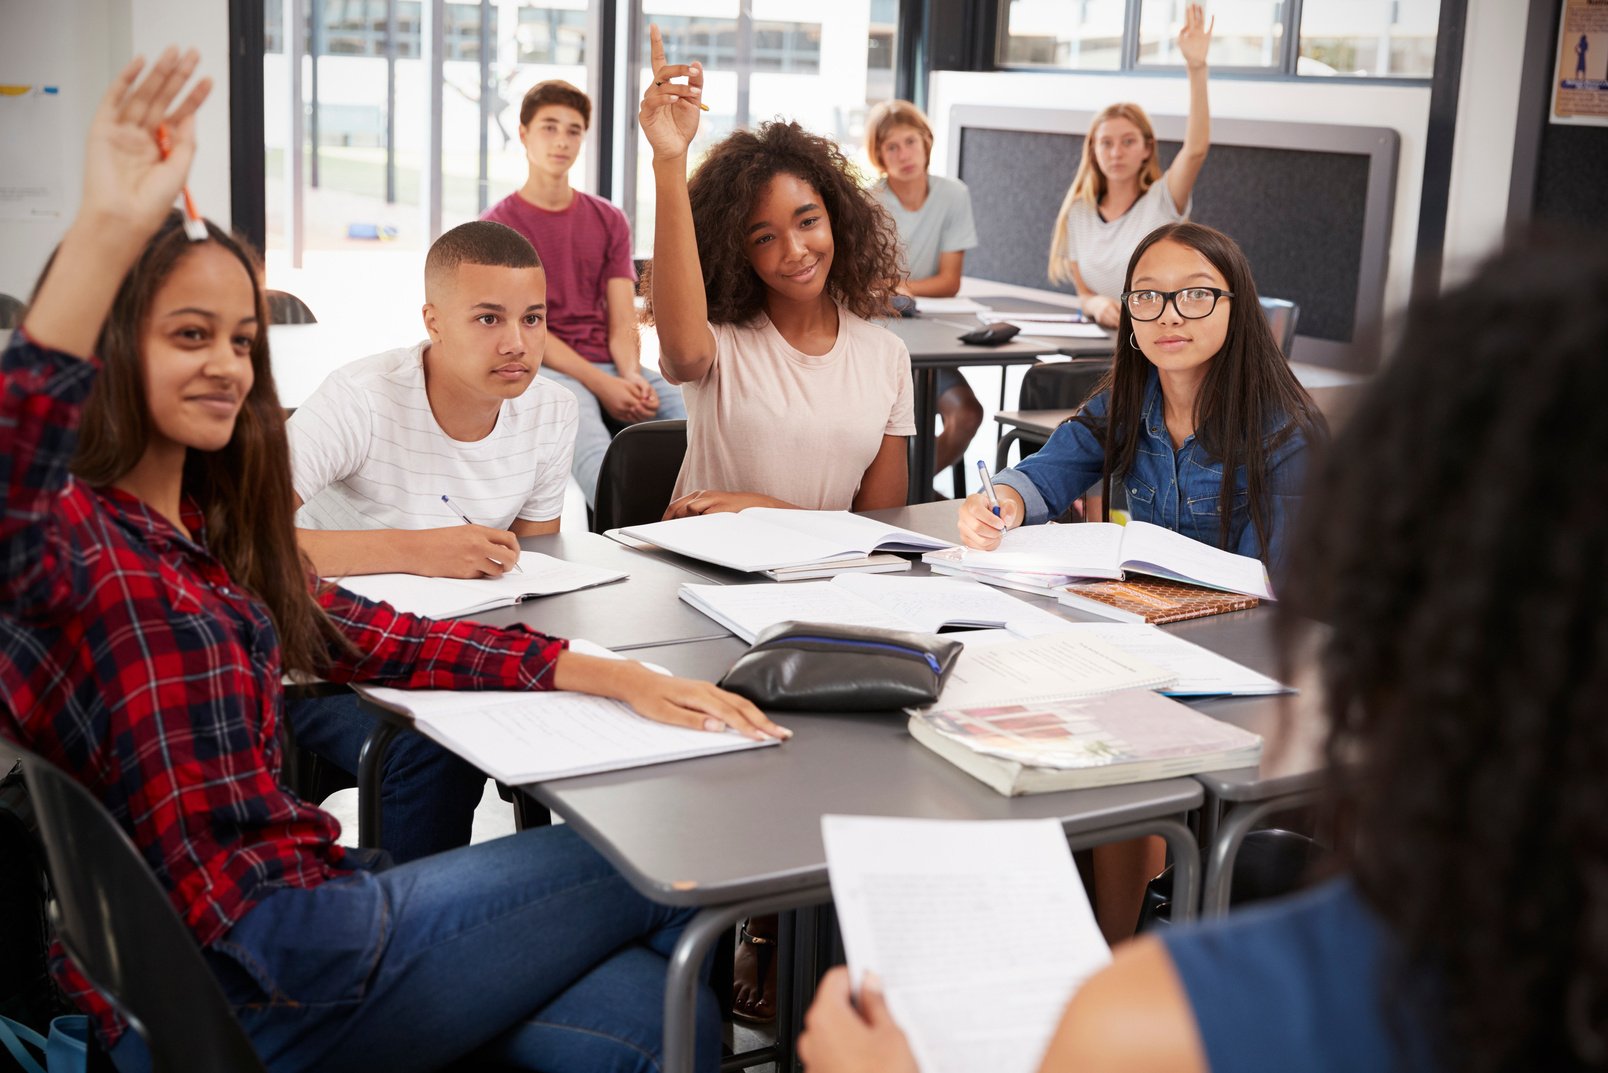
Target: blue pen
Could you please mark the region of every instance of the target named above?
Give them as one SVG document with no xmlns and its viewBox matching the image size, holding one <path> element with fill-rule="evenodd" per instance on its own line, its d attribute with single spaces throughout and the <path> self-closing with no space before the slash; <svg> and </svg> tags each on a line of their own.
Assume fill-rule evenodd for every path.
<svg viewBox="0 0 1608 1073">
<path fill-rule="evenodd" d="M 448 496 L 444 494 L 440 497 L 442 502 L 446 504 L 466 525 L 475 525 Z M 509 568 L 515 572 L 524 573 L 516 560 Z M 493 562 L 500 566 L 501 562 L 488 556 L 488 560 Z"/>
<path fill-rule="evenodd" d="M 989 472 L 983 460 L 978 460 L 976 464 L 981 477 L 983 490 L 988 500 L 992 513 L 997 517 L 1001 517 L 1001 508 L 994 489 Z"/>
</svg>

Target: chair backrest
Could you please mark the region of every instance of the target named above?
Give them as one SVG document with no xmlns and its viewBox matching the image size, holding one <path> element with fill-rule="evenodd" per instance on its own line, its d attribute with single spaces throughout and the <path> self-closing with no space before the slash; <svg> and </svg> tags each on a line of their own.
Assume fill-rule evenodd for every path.
<svg viewBox="0 0 1608 1073">
<path fill-rule="evenodd" d="M 269 289 L 265 293 L 272 324 L 302 324 L 317 323 L 317 319 L 308 306 L 297 296 L 289 292 Z"/>
<path fill-rule="evenodd" d="M 601 533 L 609 529 L 661 520 L 670 499 L 687 446 L 685 420 L 663 420 L 637 423 L 626 427 L 613 438 L 602 461 L 596 494 L 592 531 Z"/>
<path fill-rule="evenodd" d="M 1078 408 L 1087 400 L 1110 367 L 1110 361 L 1078 361 L 1069 363 L 1043 364 L 1032 366 L 1025 373 L 1020 390 L 1018 410 L 1065 410 Z"/>
<path fill-rule="evenodd" d="M 81 971 L 142 1034 L 157 1073 L 219 1070 L 258 1071 L 264 1069 L 188 930 L 133 844 L 100 802 L 66 772 L 26 750 L 21 750 L 24 772 L 49 867 L 55 899 L 51 912 L 58 936 Z"/>
<path fill-rule="evenodd" d="M 1274 337 L 1286 359 L 1289 360 L 1295 336 L 1299 313 L 1299 307 L 1296 303 L 1286 300 L 1259 296 L 1259 300 Z"/>
<path fill-rule="evenodd" d="M 25 303 L 9 294 L 0 293 L 0 329 L 13 330 L 20 327 L 23 315 L 26 308 Z"/>
</svg>

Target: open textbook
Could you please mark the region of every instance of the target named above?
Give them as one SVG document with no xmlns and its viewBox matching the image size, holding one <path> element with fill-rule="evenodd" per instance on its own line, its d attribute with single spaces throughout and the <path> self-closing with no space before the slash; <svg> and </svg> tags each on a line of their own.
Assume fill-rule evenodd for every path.
<svg viewBox="0 0 1608 1073">
<path fill-rule="evenodd" d="M 1126 526 L 1113 523 L 1048 524 L 1018 527 L 1006 533 L 995 551 L 967 549 L 923 556 L 936 570 L 988 579 L 991 574 L 1017 582 L 1037 574 L 1065 583 L 1062 579 L 1084 577 L 1121 579 L 1130 571 L 1272 600 L 1273 595 L 1265 566 L 1257 559 L 1224 551 L 1153 524 L 1131 520 Z"/>
<path fill-rule="evenodd" d="M 952 821 L 823 815 L 822 831 L 835 907 L 856 992 L 869 971 L 880 977 L 891 1012 L 906 1035 L 923 1073 L 1034 1073 L 1068 1002 L 1081 983 L 1111 961 L 1057 821 Z"/>
<path fill-rule="evenodd" d="M 936 633 L 948 625 L 1006 629 L 1019 636 L 1033 636 L 1065 629 L 1073 624 L 1057 615 L 975 581 L 945 578 L 848 574 L 826 581 L 795 582 L 784 585 L 765 583 L 741 585 L 683 584 L 678 592 L 682 600 L 750 643 L 766 628 L 780 622 L 794 621 Z"/>
<path fill-rule="evenodd" d="M 713 732 L 667 725 L 644 718 L 620 701 L 571 692 L 410 690 L 358 685 L 358 691 L 373 702 L 411 716 L 417 730 L 504 784 L 515 785 L 647 765 L 776 744 L 776 740 L 754 741 L 733 731 Z M 614 658 L 613 652 L 584 641 L 571 641 L 572 651 Z"/>
<path fill-rule="evenodd" d="M 866 557 L 876 550 L 921 551 L 950 547 L 952 543 L 843 511 L 817 511 L 754 507 L 735 513 L 709 514 L 622 528 L 619 535 L 710 563 L 748 572 Z"/>
<path fill-rule="evenodd" d="M 390 603 L 397 610 L 433 618 L 448 618 L 511 605 L 531 597 L 553 595 L 614 582 L 628 576 L 620 571 L 567 562 L 541 553 L 523 550 L 519 558 L 520 572 L 510 571 L 497 578 L 463 579 L 430 577 L 400 573 L 384 573 L 329 579 L 347 590 L 368 599 Z"/>
</svg>

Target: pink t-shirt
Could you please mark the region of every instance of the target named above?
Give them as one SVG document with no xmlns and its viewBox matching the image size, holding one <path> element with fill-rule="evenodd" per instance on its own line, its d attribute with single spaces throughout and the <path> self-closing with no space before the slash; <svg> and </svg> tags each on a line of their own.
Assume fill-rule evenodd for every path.
<svg viewBox="0 0 1608 1073">
<path fill-rule="evenodd" d="M 488 209 L 482 218 L 501 223 L 518 231 L 532 243 L 545 267 L 548 292 L 548 329 L 590 362 L 605 363 L 612 360 L 608 348 L 607 281 L 618 278 L 636 280 L 628 223 L 622 211 L 606 200 L 577 190 L 568 208 L 556 212 L 540 209 L 515 192 Z"/>
<path fill-rule="evenodd" d="M 849 510 L 864 474 L 880 450 L 883 435 L 914 435 L 912 374 L 907 346 L 894 334 L 840 308 L 838 337 L 828 354 L 807 355 L 789 345 L 763 313 L 747 325 L 710 325 L 717 346 L 714 360 L 702 379 L 682 385 L 688 413 L 688 446 L 674 495 L 700 490 L 760 493 L 809 509 Z"/>
</svg>

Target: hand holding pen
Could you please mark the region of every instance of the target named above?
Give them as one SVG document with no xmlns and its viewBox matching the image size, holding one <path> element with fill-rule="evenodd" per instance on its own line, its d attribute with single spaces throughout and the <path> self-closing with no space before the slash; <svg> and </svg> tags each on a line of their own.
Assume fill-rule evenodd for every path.
<svg viewBox="0 0 1608 1073">
<path fill-rule="evenodd" d="M 441 500 L 465 525 L 480 528 L 452 501 L 448 495 L 442 494 Z M 518 553 L 516 549 L 513 558 L 508 564 L 489 555 L 485 557 L 497 566 L 514 572 L 523 573 L 518 561 Z"/>
<path fill-rule="evenodd" d="M 1007 485 L 995 486 L 984 463 L 980 460 L 977 464 L 982 480 L 982 490 L 967 497 L 961 506 L 957 524 L 962 543 L 967 547 L 982 550 L 995 550 L 999 545 L 1005 532 L 1019 523 L 1023 515 L 1024 507 L 1020 496 Z"/>
</svg>

